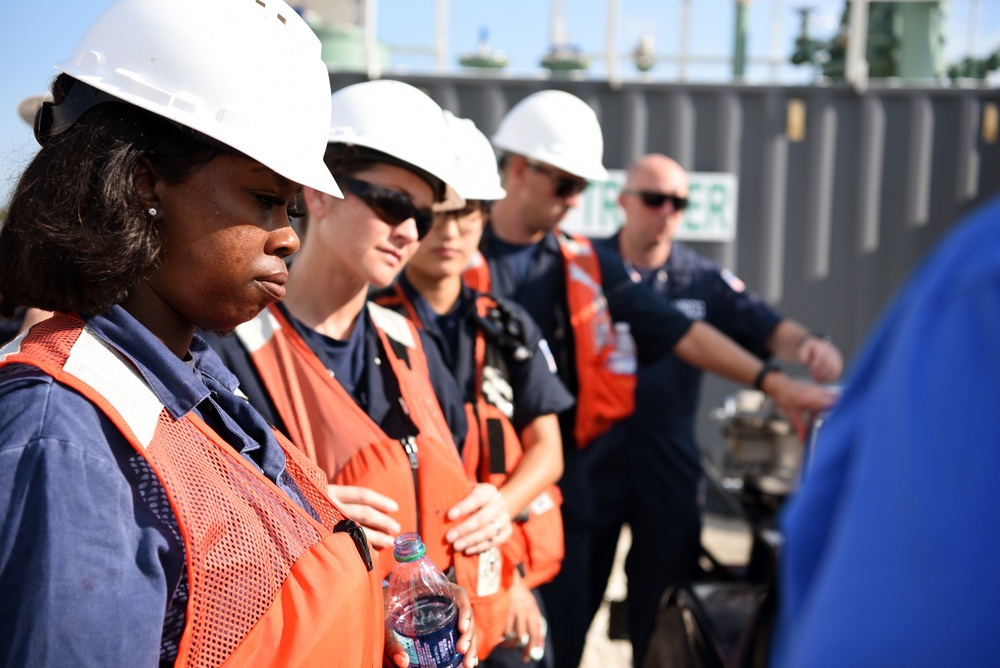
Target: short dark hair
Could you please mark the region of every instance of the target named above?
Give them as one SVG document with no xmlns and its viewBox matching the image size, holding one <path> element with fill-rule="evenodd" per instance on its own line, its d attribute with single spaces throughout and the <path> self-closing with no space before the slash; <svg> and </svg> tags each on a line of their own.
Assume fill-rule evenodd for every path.
<svg viewBox="0 0 1000 668">
<path fill-rule="evenodd" d="M 222 152 L 220 148 L 209 146 L 166 119 L 125 102 L 111 102 L 89 109 L 69 130 L 48 139 L 24 171 L 14 190 L 6 219 L 0 228 L 0 315 L 10 316 L 18 305 L 93 315 L 121 302 L 154 270 L 162 249 L 160 224 L 150 216 L 137 189 L 135 175 L 141 160 L 148 160 L 166 181 L 179 184 Z M 55 105 L 63 100 L 73 85 L 86 85 L 62 73 L 52 84 Z"/>
</svg>

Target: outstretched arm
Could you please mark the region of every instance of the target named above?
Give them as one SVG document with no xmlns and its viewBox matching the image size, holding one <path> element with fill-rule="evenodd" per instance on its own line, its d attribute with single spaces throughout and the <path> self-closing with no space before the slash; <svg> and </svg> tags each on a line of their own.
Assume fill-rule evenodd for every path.
<svg viewBox="0 0 1000 668">
<path fill-rule="evenodd" d="M 695 322 L 675 346 L 674 351 L 679 357 L 690 364 L 743 384 L 753 386 L 764 365 L 755 357 L 710 325 L 703 322 Z M 834 395 L 827 390 L 818 386 L 793 380 L 776 370 L 763 376 L 759 389 L 772 397 L 791 422 L 800 438 L 804 439 L 807 429 L 807 414 L 827 408 L 833 403 Z"/>
</svg>

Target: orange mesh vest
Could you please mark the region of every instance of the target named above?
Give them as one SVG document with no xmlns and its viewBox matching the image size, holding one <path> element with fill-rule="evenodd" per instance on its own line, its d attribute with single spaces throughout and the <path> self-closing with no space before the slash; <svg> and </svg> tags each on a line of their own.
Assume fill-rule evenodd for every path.
<svg viewBox="0 0 1000 668">
<path fill-rule="evenodd" d="M 577 381 L 577 401 L 574 437 L 578 448 L 583 448 L 610 428 L 612 424 L 631 415 L 634 410 L 635 375 L 619 373 L 611 369 L 610 359 L 616 345 L 615 334 L 602 286 L 599 262 L 591 242 L 586 237 L 557 234 L 566 272 L 567 300 L 574 340 Z M 482 292 L 488 291 L 490 279 L 488 262 L 478 251 L 464 274 L 467 284 Z"/>
<path fill-rule="evenodd" d="M 397 440 L 386 435 L 334 378 L 276 306 L 272 306 L 253 320 L 238 327 L 236 333 L 248 351 L 293 442 L 324 470 L 330 483 L 368 488 L 396 500 L 400 509 L 390 514 L 403 530 L 420 532 L 429 557 L 444 571 L 453 570 L 455 582 L 468 591 L 474 608 L 479 656 L 485 657 L 503 637 L 514 565 L 495 548 L 471 557 L 455 552 L 444 536 L 458 522 L 447 519 L 446 512 L 472 490 L 448 427 L 436 399 L 417 331 L 404 317 L 370 302 L 367 307 L 379 336 L 385 356 L 399 384 L 401 404 L 418 431 L 418 435 Z M 380 577 L 387 578 L 395 563 L 390 549 L 381 560 Z"/>
<path fill-rule="evenodd" d="M 0 364 L 30 363 L 87 398 L 107 416 L 150 465 L 165 490 L 184 541 L 190 596 L 176 666 L 381 666 L 384 637 L 381 585 L 376 572 L 368 568 L 349 532 L 334 529 L 347 518 L 327 497 L 321 473 L 278 434 L 287 456 L 287 470 L 322 520 L 316 521 L 193 413 L 175 421 L 127 359 L 92 333 L 78 317 L 58 313 L 7 348 Z"/>
<path fill-rule="evenodd" d="M 513 413 L 509 385 L 495 388 L 493 378 L 495 370 L 485 371 L 489 344 L 484 333 L 478 329 L 474 345 L 475 363 L 475 400 L 465 404 L 469 428 L 462 452 L 463 463 L 470 479 L 490 483 L 499 488 L 516 468 L 524 453 L 520 440 L 510 420 Z M 504 553 L 522 566 L 524 582 L 530 589 L 549 581 L 559 572 L 564 555 L 563 526 L 559 507 L 563 499 L 557 485 L 551 485 L 534 499 L 527 510 L 527 519 L 515 521 L 515 534 L 503 547 Z M 401 310 L 418 326 L 423 326 L 419 314 L 397 282 L 394 296 L 380 299 L 381 304 Z M 497 304 L 491 296 L 480 294 L 475 301 L 478 315 L 485 317 Z"/>
</svg>

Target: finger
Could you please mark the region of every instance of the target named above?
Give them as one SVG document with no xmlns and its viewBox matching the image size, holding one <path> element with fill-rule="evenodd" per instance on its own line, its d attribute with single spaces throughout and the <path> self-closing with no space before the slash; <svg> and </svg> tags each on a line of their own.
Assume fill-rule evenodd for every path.
<svg viewBox="0 0 1000 668">
<path fill-rule="evenodd" d="M 808 341 L 798 348 L 798 362 L 804 366 L 809 366 L 812 359 L 814 349 L 811 341 Z"/>
<path fill-rule="evenodd" d="M 499 526 L 492 517 L 487 517 L 477 514 L 447 532 L 446 536 L 454 545 L 456 550 L 463 550 L 471 545 L 488 541 L 496 534 Z"/>
<path fill-rule="evenodd" d="M 518 618 L 515 624 L 515 633 L 521 647 L 525 647 L 530 643 L 531 637 L 531 633 L 529 627 L 529 623 L 528 616 L 524 614 L 518 616 Z"/>
<path fill-rule="evenodd" d="M 796 412 L 794 415 L 788 416 L 799 441 L 804 443 L 807 435 L 806 422 L 801 413 Z"/>
<path fill-rule="evenodd" d="M 385 626 L 385 632 L 384 655 L 391 658 L 394 665 L 400 668 L 406 668 L 409 664 L 408 655 L 405 648 L 396 636 L 387 620 Z"/>
<path fill-rule="evenodd" d="M 468 515 L 480 509 L 500 494 L 495 486 L 487 483 L 480 483 L 475 486 L 471 492 L 448 511 L 447 517 L 451 520 L 456 520 L 463 516 Z"/>
<path fill-rule="evenodd" d="M 469 628 L 463 633 L 462 633 L 456 646 L 463 655 L 475 657 L 476 652 L 475 639 L 475 631 L 474 626 L 470 621 Z"/>
<path fill-rule="evenodd" d="M 547 623 L 544 617 L 539 616 L 538 620 L 539 630 L 537 636 L 533 636 L 533 640 L 529 650 L 529 661 L 541 662 L 545 655 L 545 644 L 547 632 Z"/>
<path fill-rule="evenodd" d="M 836 370 L 837 366 L 830 361 L 824 361 L 823 363 L 814 365 L 813 369 L 811 369 L 811 376 L 816 382 L 823 383 L 830 383 L 836 380 L 838 374 Z"/>
<path fill-rule="evenodd" d="M 368 506 L 361 505 L 345 504 L 342 508 L 348 516 L 367 530 L 378 532 L 389 535 L 394 538 L 400 531 L 400 524 L 390 517 Z"/>
<path fill-rule="evenodd" d="M 394 545 L 395 537 L 394 535 L 390 535 L 362 526 L 363 529 L 370 545 L 376 549 L 383 549 L 392 547 Z"/>
<path fill-rule="evenodd" d="M 372 507 L 384 513 L 390 513 L 399 511 L 398 503 L 393 499 L 368 488 L 352 486 L 336 485 L 328 485 L 328 492 L 332 499 L 341 504 L 358 504 Z"/>
<path fill-rule="evenodd" d="M 453 584 L 451 586 L 459 612 L 458 630 L 464 634 L 472 625 L 473 612 L 470 599 L 466 590 L 460 586 Z"/>
<path fill-rule="evenodd" d="M 512 534 L 509 518 L 501 516 L 492 520 L 484 527 L 458 539 L 454 543 L 455 549 L 469 555 L 478 554 L 494 546 L 503 544 Z"/>
<path fill-rule="evenodd" d="M 523 651 L 522 658 L 523 662 L 536 661 L 540 661 L 539 654 L 544 655 L 545 636 L 540 623 L 540 616 L 529 620 L 528 629 L 521 637 Z"/>
<path fill-rule="evenodd" d="M 491 527 L 487 527 L 487 536 L 494 534 L 491 538 L 487 538 L 477 543 L 473 544 L 461 551 L 468 556 L 472 556 L 484 552 L 490 548 L 502 545 L 513 535 L 512 523 L 508 522 L 494 533 Z"/>
</svg>

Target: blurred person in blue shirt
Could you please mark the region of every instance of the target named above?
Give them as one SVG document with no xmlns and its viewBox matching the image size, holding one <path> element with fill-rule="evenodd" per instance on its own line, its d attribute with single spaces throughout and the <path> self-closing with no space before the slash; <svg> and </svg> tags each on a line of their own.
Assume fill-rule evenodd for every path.
<svg viewBox="0 0 1000 668">
<path fill-rule="evenodd" d="M 984 666 L 998 663 L 993 638 L 1000 585 L 995 563 L 1000 541 L 996 472 L 1000 469 L 1000 410 L 1000 199 L 995 198 L 973 214 L 942 242 L 911 278 L 873 332 L 849 374 L 841 399 L 825 420 L 801 488 L 787 506 L 781 524 L 787 539 L 781 555 L 779 623 L 771 663 L 774 668 L 864 666 Z"/>
</svg>

